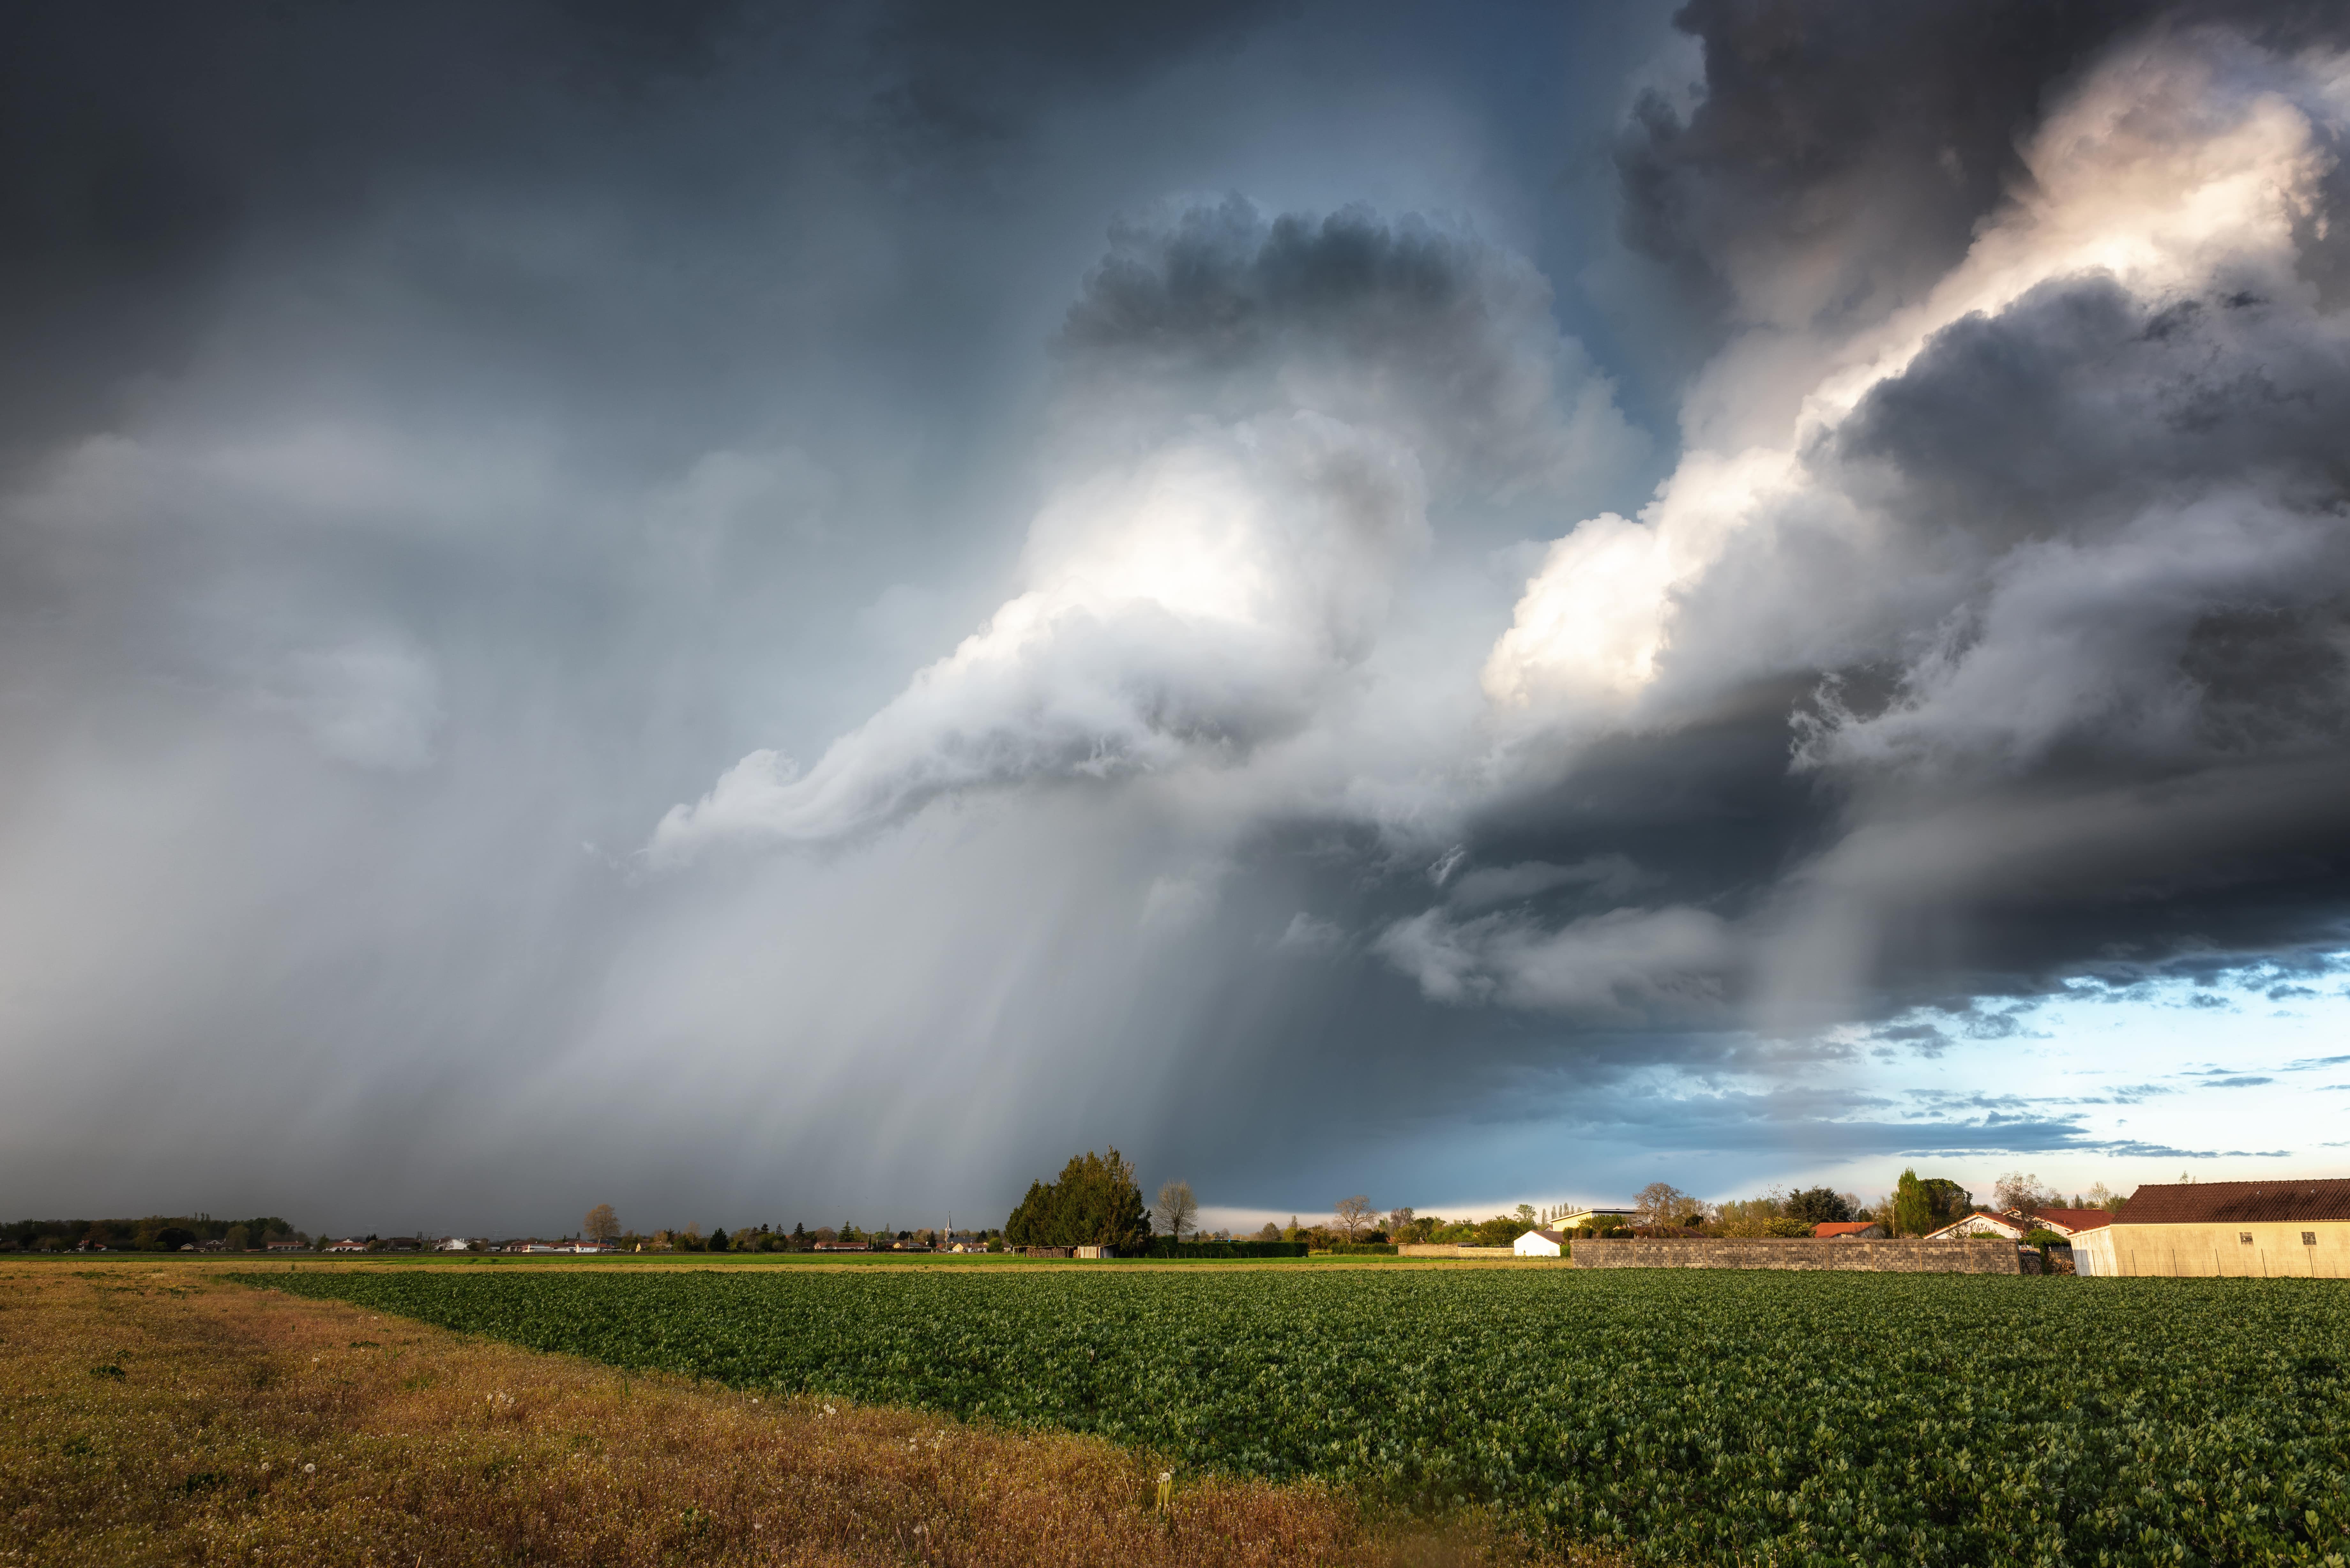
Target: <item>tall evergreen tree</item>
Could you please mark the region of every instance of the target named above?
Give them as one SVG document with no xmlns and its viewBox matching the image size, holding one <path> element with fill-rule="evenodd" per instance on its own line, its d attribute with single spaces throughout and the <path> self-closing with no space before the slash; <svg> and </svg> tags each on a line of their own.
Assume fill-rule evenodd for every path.
<svg viewBox="0 0 2350 1568">
<path fill-rule="evenodd" d="M 1919 1237 L 1936 1228 L 1932 1199 L 1913 1168 L 1905 1168 L 1898 1182 L 1893 1203 L 1893 1234 Z"/>
<path fill-rule="evenodd" d="M 1140 1251 L 1149 1241 L 1151 1231 L 1143 1199 L 1134 1179 L 1134 1168 L 1112 1146 L 1105 1156 L 1089 1151 L 1071 1158 L 1055 1182 L 1035 1182 L 1004 1225 L 1004 1238 L 1007 1245 L 1061 1247 L 1099 1245 L 1123 1251 Z"/>
</svg>

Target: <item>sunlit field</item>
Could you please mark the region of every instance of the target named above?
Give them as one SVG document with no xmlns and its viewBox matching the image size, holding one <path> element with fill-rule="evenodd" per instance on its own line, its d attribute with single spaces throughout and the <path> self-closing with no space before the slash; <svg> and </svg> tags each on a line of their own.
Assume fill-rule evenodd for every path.
<svg viewBox="0 0 2350 1568">
<path fill-rule="evenodd" d="M 145 1257 L 0 1263 L 0 1562 L 43 1563 L 556 1564 L 805 1563 L 1373 1565 L 1548 1562 L 1472 1515 L 1419 1521 L 1370 1516 L 1349 1493 L 1315 1485 L 1281 1486 L 1186 1469 L 1160 1500 L 1162 1460 L 1092 1437 L 1027 1432 L 833 1399 L 754 1395 L 675 1375 L 626 1371 L 459 1334 L 360 1304 L 286 1296 L 228 1282 L 218 1264 Z M 562 1272 L 537 1269 L 517 1282 L 560 1283 Z"/>
<path fill-rule="evenodd" d="M 2350 1542 L 2350 1296 L 2326 1282 L 1575 1270 L 1554 1266 L 1105 1270 L 1082 1266 L 1021 1270 L 316 1270 L 245 1276 L 254 1283 L 643 1371 L 708 1379 L 760 1398 L 843 1397 L 1024 1429 L 1084 1432 L 1159 1456 L 1176 1474 L 1325 1483 L 1373 1505 L 1433 1518 L 1482 1507 L 1544 1542 L 1591 1543 L 1656 1560 L 2012 1562 L 2057 1555 L 2116 1563 L 2324 1562 Z"/>
</svg>

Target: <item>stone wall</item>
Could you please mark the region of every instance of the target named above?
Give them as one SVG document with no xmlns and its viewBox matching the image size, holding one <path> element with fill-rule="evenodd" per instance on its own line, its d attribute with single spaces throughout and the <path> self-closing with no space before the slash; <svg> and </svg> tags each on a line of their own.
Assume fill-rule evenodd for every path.
<svg viewBox="0 0 2350 1568">
<path fill-rule="evenodd" d="M 1909 1240 L 1716 1239 L 1679 1240 L 1576 1240 L 1571 1262 L 1575 1268 L 1708 1268 L 1919 1272 L 2017 1273 L 2024 1272 L 2016 1243 L 2002 1239 L 1934 1241 Z"/>
</svg>

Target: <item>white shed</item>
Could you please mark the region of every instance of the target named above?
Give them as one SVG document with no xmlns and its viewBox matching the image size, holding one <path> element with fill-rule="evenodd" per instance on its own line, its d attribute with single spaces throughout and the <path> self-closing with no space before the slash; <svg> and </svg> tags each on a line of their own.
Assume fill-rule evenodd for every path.
<svg viewBox="0 0 2350 1568">
<path fill-rule="evenodd" d="M 1517 1256 L 1558 1258 L 1563 1255 L 1567 1240 L 1560 1231 L 1534 1228 L 1518 1237 L 1513 1244 L 1513 1251 Z"/>
</svg>

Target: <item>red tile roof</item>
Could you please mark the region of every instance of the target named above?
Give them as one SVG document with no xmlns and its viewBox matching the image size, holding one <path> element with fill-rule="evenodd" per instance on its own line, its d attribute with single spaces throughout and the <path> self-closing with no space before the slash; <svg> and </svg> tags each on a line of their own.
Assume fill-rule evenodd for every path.
<svg viewBox="0 0 2350 1568">
<path fill-rule="evenodd" d="M 2143 1185 L 2133 1194 L 2118 1220 L 2125 1224 L 2176 1224 L 2350 1220 L 2350 1179 L 2306 1179 Z"/>
<path fill-rule="evenodd" d="M 1874 1221 L 1853 1221 L 1849 1222 L 1821 1222 L 1814 1225 L 1813 1234 L 1815 1239 L 1825 1239 L 1852 1234 L 1877 1227 Z"/>
</svg>

